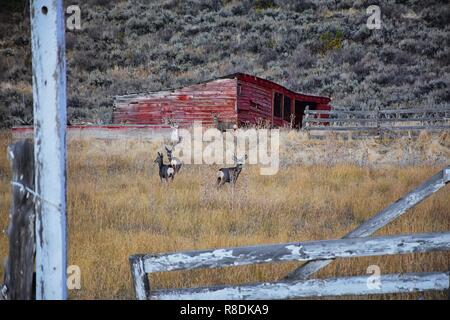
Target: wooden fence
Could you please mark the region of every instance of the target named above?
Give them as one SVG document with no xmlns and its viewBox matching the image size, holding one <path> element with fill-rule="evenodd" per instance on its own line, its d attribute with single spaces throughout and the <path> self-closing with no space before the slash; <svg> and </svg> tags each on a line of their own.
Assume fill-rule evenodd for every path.
<svg viewBox="0 0 450 320">
<path fill-rule="evenodd" d="M 35 201 L 34 196 L 30 195 L 29 190 L 34 190 L 35 182 L 34 157 L 34 145 L 29 141 L 26 140 L 12 145 L 8 149 L 8 155 L 12 165 L 13 196 L 8 229 L 7 233 L 9 240 L 9 253 L 5 264 L 4 283 L 1 287 L 0 294 L 0 300 L 30 300 L 34 298 L 33 278 L 35 259 Z"/>
<path fill-rule="evenodd" d="M 302 121 L 302 128 L 308 132 L 313 131 L 344 132 L 342 131 L 354 132 L 366 132 L 373 135 L 380 135 L 384 133 L 389 133 L 403 131 L 415 131 L 422 130 L 435 131 L 450 130 L 450 107 L 438 107 L 440 108 L 420 109 L 406 109 L 384 110 L 367 111 L 333 110 L 305 110 L 305 115 Z"/>
<path fill-rule="evenodd" d="M 325 279 L 305 279 L 337 258 L 406 254 L 411 253 L 450 250 L 450 232 L 367 237 L 446 185 L 450 180 L 450 165 L 419 186 L 374 216 L 341 239 L 238 247 L 156 254 L 138 254 L 129 257 L 134 288 L 137 299 L 286 299 L 304 297 L 379 294 L 449 289 L 450 279 L 449 272 L 410 273 L 404 274 L 388 274 L 380 276 L 381 287 L 368 286 L 369 276 L 360 276 Z M 151 290 L 148 273 L 223 267 L 282 262 L 290 261 L 309 261 L 278 282 L 248 284 L 236 286 L 212 286 L 208 287 L 161 290 Z"/>
<path fill-rule="evenodd" d="M 9 254 L 5 272 L 4 284 L 0 284 L 0 300 L 24 299 L 51 300 L 67 299 L 67 264 L 66 187 L 66 86 L 65 31 L 63 1 L 31 0 L 30 4 L 31 20 L 31 41 L 33 89 L 34 141 L 33 147 L 28 143 L 23 141 L 10 147 L 9 154 L 13 164 L 13 204 L 8 233 L 9 239 Z M 33 271 L 35 267 L 35 278 L 33 282 Z"/>
</svg>

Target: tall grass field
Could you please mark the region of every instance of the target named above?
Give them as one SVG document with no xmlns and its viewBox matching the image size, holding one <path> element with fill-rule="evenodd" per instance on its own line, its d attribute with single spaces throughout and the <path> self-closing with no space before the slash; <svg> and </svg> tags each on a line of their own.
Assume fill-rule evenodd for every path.
<svg viewBox="0 0 450 320">
<path fill-rule="evenodd" d="M 218 191 L 214 184 L 218 166 L 198 165 L 184 166 L 172 184 L 160 184 L 157 166 L 153 161 L 158 150 L 163 151 L 163 141 L 123 140 L 116 141 L 94 139 L 70 140 L 68 144 L 68 264 L 79 266 L 81 271 L 81 289 L 69 291 L 71 299 L 134 299 L 128 260 L 129 255 L 140 253 L 152 253 L 223 247 L 339 238 L 418 185 L 448 164 L 449 154 L 448 137 L 422 136 L 415 140 L 387 141 L 311 141 L 297 133 L 285 133 L 281 153 L 281 168 L 275 176 L 260 176 L 258 166 L 245 165 L 234 191 L 228 185 Z M 301 263 L 278 263 L 263 265 L 152 274 L 150 280 L 153 288 L 169 288 L 242 283 L 278 280 Z M 335 261 L 317 274 L 318 278 L 366 274 L 369 265 L 379 265 L 382 274 L 404 272 L 447 271 L 450 267 L 450 255 L 447 251 L 403 255 L 345 259 Z M 450 188 L 444 188 L 379 231 L 376 235 L 450 231 Z M 3 131 L 0 135 L 0 230 L 6 230 L 11 202 L 11 173 L 6 148 L 12 141 L 10 134 Z M 357 297 L 367 299 L 447 299 L 447 292 Z M 4 231 L 0 237 L 0 258 L 6 258 L 8 240 Z M 3 264 L 0 269 L 0 277 L 3 277 Z"/>
</svg>

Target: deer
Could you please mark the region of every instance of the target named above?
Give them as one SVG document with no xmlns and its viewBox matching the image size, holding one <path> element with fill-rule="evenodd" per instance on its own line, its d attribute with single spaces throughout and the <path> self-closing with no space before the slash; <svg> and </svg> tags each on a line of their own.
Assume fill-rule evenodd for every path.
<svg viewBox="0 0 450 320">
<path fill-rule="evenodd" d="M 154 162 L 158 164 L 159 168 L 160 183 L 161 181 L 162 183 L 164 178 L 167 183 L 169 178 L 173 181 L 175 174 L 175 169 L 171 166 L 173 165 L 167 165 L 163 163 L 164 161 L 164 157 L 162 153 L 158 152 L 158 154 Z"/>
<path fill-rule="evenodd" d="M 180 171 L 183 164 L 183 162 L 177 158 L 175 157 L 173 157 L 173 147 L 169 148 L 166 145 L 165 147 L 166 151 L 169 161 L 170 165 L 174 168 L 174 174 L 176 174 Z"/>
<path fill-rule="evenodd" d="M 221 187 L 222 186 L 226 183 L 230 183 L 234 186 L 235 185 L 240 174 L 242 170 L 244 163 L 247 158 L 247 154 L 242 158 L 237 158 L 236 155 L 233 155 L 233 160 L 235 164 L 235 166 L 234 167 L 222 168 L 217 172 L 217 187 Z"/>
</svg>

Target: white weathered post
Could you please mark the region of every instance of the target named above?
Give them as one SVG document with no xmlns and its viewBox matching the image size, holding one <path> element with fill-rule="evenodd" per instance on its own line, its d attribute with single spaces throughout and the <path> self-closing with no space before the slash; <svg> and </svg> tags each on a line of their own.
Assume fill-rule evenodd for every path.
<svg viewBox="0 0 450 320">
<path fill-rule="evenodd" d="M 32 63 L 33 75 L 34 134 L 35 138 L 35 185 L 38 196 L 36 200 L 36 299 L 67 299 L 66 272 L 67 259 L 66 252 L 66 97 L 66 71 L 63 0 L 31 0 Z"/>
</svg>

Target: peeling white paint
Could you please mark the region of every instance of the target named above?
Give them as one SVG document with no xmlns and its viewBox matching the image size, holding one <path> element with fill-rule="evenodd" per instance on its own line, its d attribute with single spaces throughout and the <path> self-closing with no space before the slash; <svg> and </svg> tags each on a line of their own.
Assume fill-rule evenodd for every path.
<svg viewBox="0 0 450 320">
<path fill-rule="evenodd" d="M 35 141 L 35 191 L 41 198 L 47 200 L 36 204 L 36 299 L 67 299 L 66 273 L 67 267 L 66 244 L 66 158 L 66 78 L 65 44 L 64 35 L 64 13 L 62 0 L 33 0 L 30 7 L 31 17 L 33 88 L 33 94 Z"/>
<path fill-rule="evenodd" d="M 320 279 L 286 282 L 262 283 L 249 285 L 209 288 L 193 288 L 187 289 L 165 290 L 158 291 L 152 294 L 152 298 L 164 300 L 236 300 L 263 299 L 289 299 L 305 297 L 339 296 L 344 295 L 356 295 L 379 294 L 410 292 L 415 292 L 433 290 L 444 290 L 448 288 L 449 284 L 449 273 L 410 273 L 408 274 L 398 274 L 382 275 L 380 280 L 382 284 L 381 289 L 367 288 L 367 276 L 346 277 L 340 278 Z"/>
<path fill-rule="evenodd" d="M 300 244 L 300 246 L 299 246 L 290 245 L 286 246 L 286 249 L 290 250 L 293 256 L 300 256 L 300 250 L 303 248 Z"/>
<path fill-rule="evenodd" d="M 145 268 L 146 272 L 170 271 L 175 270 L 179 270 L 180 266 L 187 265 L 194 265 L 201 264 L 205 263 L 209 261 L 219 260 L 227 258 L 234 258 L 232 250 L 216 249 L 211 252 L 207 252 L 203 253 L 193 256 L 191 254 L 181 253 L 174 253 L 165 255 L 157 256 L 153 258 L 147 258 L 145 261 Z"/>
<path fill-rule="evenodd" d="M 319 259 L 343 258 L 400 254 L 438 250 L 450 250 L 450 232 L 436 233 L 374 237 L 370 238 L 357 238 L 314 241 L 298 243 L 291 243 L 272 245 L 266 245 L 197 251 L 184 252 L 153 255 L 148 255 L 143 258 L 146 272 L 159 272 L 203 268 L 216 268 L 228 266 L 240 266 L 258 263 L 295 261 L 307 261 Z"/>
<path fill-rule="evenodd" d="M 445 168 L 443 174 L 443 178 L 444 182 L 449 182 L 450 180 L 450 167 L 446 167 L 448 168 Z"/>
</svg>

